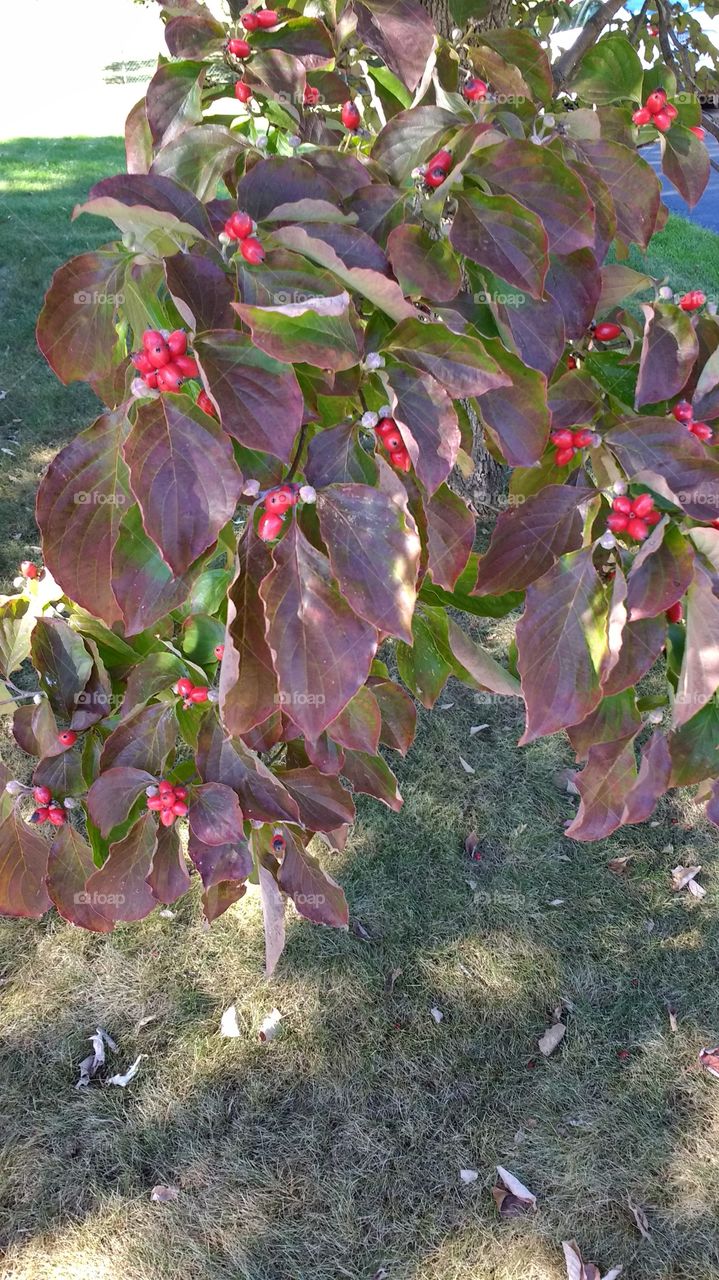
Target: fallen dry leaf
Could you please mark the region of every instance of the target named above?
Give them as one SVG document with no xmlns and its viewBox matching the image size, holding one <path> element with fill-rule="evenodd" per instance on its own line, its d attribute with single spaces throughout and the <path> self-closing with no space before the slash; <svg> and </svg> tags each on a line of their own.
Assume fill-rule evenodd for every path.
<svg viewBox="0 0 719 1280">
<path fill-rule="evenodd" d="M 391 994 L 393 991 L 397 981 L 402 974 L 402 968 L 395 968 L 388 972 L 385 978 L 384 989 L 386 993 Z"/>
<path fill-rule="evenodd" d="M 432 1007 L 430 1011 L 431 1016 L 435 1022 L 435 1023 L 439 1024 L 443 1021 L 444 1015 L 442 1011 L 437 1007 Z"/>
<path fill-rule="evenodd" d="M 460 1179 L 464 1184 L 469 1185 L 477 1181 L 479 1176 L 478 1171 L 470 1169 L 460 1169 Z"/>
<path fill-rule="evenodd" d="M 563 1039 L 566 1033 L 566 1025 L 561 1022 L 555 1022 L 545 1031 L 538 1041 L 538 1046 L 541 1053 L 546 1057 L 550 1056 L 557 1048 Z"/>
<path fill-rule="evenodd" d="M 275 1007 L 263 1020 L 259 1027 L 258 1032 L 260 1043 L 267 1043 L 273 1040 L 277 1034 L 282 1017 L 281 1012 Z"/>
<path fill-rule="evenodd" d="M 179 1188 L 168 1186 L 158 1185 L 152 1188 L 150 1197 L 151 1201 L 161 1203 L 168 1203 L 177 1199 L 179 1192 Z"/>
<path fill-rule="evenodd" d="M 157 1019 L 157 1015 L 147 1015 L 138 1020 L 134 1028 L 134 1034 L 136 1034 L 145 1027 Z"/>
<path fill-rule="evenodd" d="M 584 1261 L 579 1248 L 575 1240 L 561 1242 L 564 1254 L 567 1273 L 567 1280 L 616 1280 L 621 1274 L 623 1269 L 621 1265 L 615 1267 L 602 1277 L 596 1264 Z"/>
<path fill-rule="evenodd" d="M 363 923 L 356 919 L 351 919 L 349 927 L 350 931 L 354 936 L 363 941 L 368 943 L 372 941 L 372 935 Z"/>
<path fill-rule="evenodd" d="M 138 1072 L 140 1063 L 143 1058 L 147 1056 L 146 1054 L 140 1054 L 124 1074 L 120 1073 L 114 1075 L 104 1082 L 108 1085 L 112 1085 L 124 1088 L 132 1081 Z"/>
<path fill-rule="evenodd" d="M 480 842 L 478 834 L 474 831 L 471 831 L 465 839 L 464 846 L 465 851 L 472 859 L 477 860 L 479 853 L 479 846 Z"/>
<path fill-rule="evenodd" d="M 676 1012 L 672 1007 L 668 1007 L 668 1014 L 670 1029 L 673 1033 L 676 1033 L 678 1029 L 678 1022 Z"/>
<path fill-rule="evenodd" d="M 221 1037 L 230 1038 L 239 1038 L 240 1032 L 237 1019 L 236 1006 L 233 1004 L 223 1012 L 221 1019 L 219 1033 Z"/>
<path fill-rule="evenodd" d="M 673 892 L 678 892 L 686 887 L 696 897 L 700 898 L 705 896 L 706 890 L 701 886 L 694 883 L 694 878 L 702 869 L 701 865 L 686 867 L 680 864 L 671 870 L 671 887 Z"/>
<path fill-rule="evenodd" d="M 633 854 L 610 859 L 607 864 L 607 868 L 614 873 L 618 875 L 623 875 L 626 871 L 629 864 L 633 857 Z"/>
<path fill-rule="evenodd" d="M 471 726 L 469 732 L 470 736 L 474 736 L 478 733 L 489 728 L 489 724 L 482 724 L 478 725 Z"/>
<path fill-rule="evenodd" d="M 475 774 L 475 770 L 469 762 L 460 755 L 458 756 L 460 764 L 465 772 L 466 773 L 471 775 Z"/>
<path fill-rule="evenodd" d="M 118 1050 L 115 1042 L 103 1028 L 97 1027 L 94 1035 L 89 1039 L 94 1051 L 81 1062 L 79 1067 L 80 1075 L 75 1087 L 79 1089 L 88 1085 L 99 1069 L 105 1062 L 105 1044 L 113 1051 Z"/>
<path fill-rule="evenodd" d="M 645 1211 L 640 1205 L 633 1201 L 632 1197 L 628 1193 L 627 1198 L 627 1203 L 636 1225 L 642 1237 L 648 1241 L 651 1239 L 648 1220 Z"/>
<path fill-rule="evenodd" d="M 719 1045 L 711 1049 L 701 1048 L 699 1055 L 699 1062 L 703 1069 L 713 1076 L 719 1079 Z"/>
<path fill-rule="evenodd" d="M 497 1166 L 499 1181 L 492 1189 L 492 1194 L 501 1217 L 506 1219 L 518 1217 L 536 1208 L 536 1198 L 516 1176 L 501 1166 Z"/>
<path fill-rule="evenodd" d="M 565 768 L 555 773 L 553 779 L 554 785 L 558 790 L 575 796 L 580 794 L 575 782 L 577 774 L 576 770 L 569 768 Z"/>
</svg>

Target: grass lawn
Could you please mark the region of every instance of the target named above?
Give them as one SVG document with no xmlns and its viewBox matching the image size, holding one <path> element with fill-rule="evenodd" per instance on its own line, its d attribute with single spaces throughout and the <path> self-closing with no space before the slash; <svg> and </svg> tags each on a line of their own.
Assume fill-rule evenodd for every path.
<svg viewBox="0 0 719 1280">
<path fill-rule="evenodd" d="M 717 839 L 690 804 L 664 799 L 655 823 L 628 829 L 603 844 L 582 847 L 561 834 L 575 803 L 553 785 L 553 774 L 570 758 L 560 738 L 516 750 L 521 721 L 512 701 L 487 702 L 452 681 L 434 714 L 422 714 L 417 746 L 397 769 L 406 805 L 399 818 L 363 799 L 349 849 L 329 862 L 371 941 L 293 921 L 288 948 L 272 981 L 263 978 L 260 910 L 252 894 L 205 931 L 195 893 L 169 918 L 155 917 L 102 938 L 73 929 L 52 915 L 37 925 L 0 921 L 0 1274 L 4 1280 L 337 1280 L 555 1280 L 565 1277 L 560 1241 L 572 1237 L 603 1270 L 621 1261 L 630 1280 L 711 1280 L 719 1275 L 716 1217 L 719 1200 L 719 1083 L 696 1068 L 698 1049 L 719 1040 Z M 92 416 L 92 395 L 59 386 L 33 347 L 33 321 L 53 266 L 108 234 L 89 217 L 69 225 L 69 211 L 93 181 L 123 167 L 117 140 L 17 143 L 6 147 L 0 187 L 2 314 L 9 322 L 2 348 L 0 428 L 0 576 L 37 545 L 31 503 L 40 472 L 56 448 Z M 716 239 L 672 218 L 650 254 L 650 269 L 678 286 L 717 291 Z M 76 1093 L 77 1066 L 98 1023 L 119 1043 L 110 1065 L 119 1072 L 144 1053 L 137 1078 L 124 1090 L 94 1086 Z M 516 1173 L 539 1198 L 535 1215 L 500 1221 L 489 1192 L 498 1162 Z M 669 868 L 679 862 L 703 864 L 704 902 L 669 892 Z M 566 1041 L 548 1061 L 536 1049 L 554 1006 L 568 1007 Z M 256 1027 L 275 1005 L 284 1013 L 280 1037 L 261 1048 Z M 236 1004 L 241 1038 L 220 1039 L 219 1017 Z M 462 844 L 470 828 L 481 836 L 482 861 L 470 863 Z M 486 642 L 499 653 L 507 640 L 506 625 L 484 626 Z M 173 1204 L 150 1203 L 155 1183 L 180 1188 Z M 647 1212 L 651 1238 L 641 1238 L 627 1197 Z M 607 869 L 608 858 L 633 855 L 623 877 Z M 462 1185 L 460 1168 L 479 1172 L 473 1185 Z M 670 1031 L 668 1005 L 677 1010 L 678 1030 Z M 477 769 L 468 776 L 459 765 L 460 753 Z"/>
</svg>

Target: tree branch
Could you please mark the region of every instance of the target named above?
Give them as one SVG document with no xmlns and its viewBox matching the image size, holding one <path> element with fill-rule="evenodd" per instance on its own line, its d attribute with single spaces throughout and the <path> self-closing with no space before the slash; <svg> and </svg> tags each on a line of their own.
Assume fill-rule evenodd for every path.
<svg viewBox="0 0 719 1280">
<path fill-rule="evenodd" d="M 596 42 L 604 28 L 622 7 L 625 0 L 605 0 L 605 2 L 585 25 L 575 43 L 560 56 L 553 69 L 555 85 L 558 90 L 562 89 L 583 57 Z"/>
</svg>

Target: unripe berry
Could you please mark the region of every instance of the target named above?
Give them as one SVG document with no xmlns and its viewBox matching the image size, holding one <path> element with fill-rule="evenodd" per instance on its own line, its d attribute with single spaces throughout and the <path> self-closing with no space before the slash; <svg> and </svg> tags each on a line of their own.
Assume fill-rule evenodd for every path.
<svg viewBox="0 0 719 1280">
<path fill-rule="evenodd" d="M 341 111 L 341 120 L 346 129 L 353 132 L 359 128 L 361 120 L 359 109 L 353 101 L 349 100 L 343 104 Z"/>
<path fill-rule="evenodd" d="M 243 59 L 249 57 L 251 51 L 251 47 L 247 41 L 241 38 L 231 38 L 228 42 L 227 48 L 229 53 L 238 58 Z"/>
<path fill-rule="evenodd" d="M 44 785 L 41 785 L 34 788 L 33 793 L 34 799 L 39 806 L 45 806 L 49 804 L 52 798 L 51 789 Z"/>
<path fill-rule="evenodd" d="M 611 322 L 603 322 L 595 326 L 593 333 L 595 338 L 600 341 L 605 342 L 613 341 L 622 335 L 622 329 L 618 324 Z"/>
<path fill-rule="evenodd" d="M 187 333 L 183 330 L 175 330 L 169 334 L 167 341 L 167 345 L 173 358 L 185 355 L 187 348 Z"/>
<path fill-rule="evenodd" d="M 240 241 L 240 250 L 243 257 L 249 264 L 256 265 L 262 262 L 265 256 L 265 252 L 259 240 L 253 236 L 249 236 Z"/>
<path fill-rule="evenodd" d="M 274 513 L 265 510 L 260 517 L 258 524 L 257 530 L 259 538 L 264 541 L 274 541 L 280 534 L 282 527 L 282 518 Z"/>
<path fill-rule="evenodd" d="M 63 747 L 68 748 L 72 747 L 77 742 L 77 733 L 73 730 L 69 729 L 60 732 L 58 735 L 58 741 Z"/>
<path fill-rule="evenodd" d="M 487 91 L 487 86 L 485 82 L 472 76 L 463 86 L 462 93 L 465 99 L 470 102 L 480 101 L 485 98 Z"/>
<path fill-rule="evenodd" d="M 246 104 L 252 96 L 252 88 L 245 82 L 240 80 L 235 83 L 234 90 L 234 95 L 241 103 Z"/>
</svg>

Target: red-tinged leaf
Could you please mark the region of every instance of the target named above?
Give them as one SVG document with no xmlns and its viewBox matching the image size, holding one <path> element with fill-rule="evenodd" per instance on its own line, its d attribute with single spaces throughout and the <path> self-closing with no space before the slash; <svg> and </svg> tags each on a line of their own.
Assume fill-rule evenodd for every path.
<svg viewBox="0 0 719 1280">
<path fill-rule="evenodd" d="M 231 174 L 239 157 L 248 145 L 246 139 L 222 125 L 206 123 L 188 128 L 158 153 L 151 167 L 151 174 L 168 176 L 189 189 L 204 203 L 214 198 L 219 183 L 225 174 Z"/>
<path fill-rule="evenodd" d="M 357 35 L 360 41 L 369 48 L 394 72 L 410 91 L 415 90 L 423 76 L 426 65 L 434 46 L 435 34 L 432 18 L 417 0 L 372 0 L 368 5 L 356 0 L 354 10 L 357 16 Z"/>
<path fill-rule="evenodd" d="M 127 259 L 126 254 L 115 250 L 101 250 L 81 255 L 62 265 L 54 274 L 38 320 L 37 340 L 40 350 L 60 380 L 66 384 L 78 380 L 86 380 L 90 374 L 97 380 L 110 374 L 116 361 L 114 353 L 116 340 L 115 319 L 122 291 Z"/>
<path fill-rule="evenodd" d="M 228 329 L 202 334 L 195 340 L 195 350 L 211 396 L 219 408 L 223 429 L 249 449 L 268 452 L 286 462 L 290 459 L 296 434 L 302 422 L 303 410 L 303 397 L 293 369 L 257 349 L 247 335 Z"/>
<path fill-rule="evenodd" d="M 443 483 L 426 502 L 425 511 L 427 522 L 428 566 L 433 582 L 451 591 L 468 561 L 474 541 L 475 521 L 465 502 Z"/>
<path fill-rule="evenodd" d="M 209 925 L 231 906 L 245 895 L 246 889 L 244 882 L 234 881 L 224 881 L 204 892 L 202 896 L 204 915 Z"/>
<path fill-rule="evenodd" d="M 627 799 L 635 784 L 637 775 L 634 747 L 635 732 L 626 738 L 590 747 L 586 767 L 574 777 L 581 798 L 576 817 L 564 833 L 569 837 L 581 841 L 604 839 L 621 825 Z"/>
<path fill-rule="evenodd" d="M 83 793 L 87 786 L 82 769 L 82 750 L 79 743 L 75 748 L 44 757 L 36 767 L 33 773 L 33 786 L 43 785 L 49 787 L 53 794 L 59 796 L 77 796 Z"/>
<path fill-rule="evenodd" d="M 686 635 L 681 669 L 674 704 L 673 727 L 678 728 L 692 718 L 713 696 L 719 686 L 719 645 L 716 640 L 719 633 L 719 600 L 714 590 L 714 580 L 697 559 L 694 569 L 694 578 L 687 594 L 687 608 Z"/>
<path fill-rule="evenodd" d="M 537 40 L 529 31 L 519 28 L 506 29 L 482 31 L 478 38 L 483 46 L 487 47 L 499 54 L 506 64 L 517 68 L 531 91 L 531 95 L 546 104 L 553 95 L 553 83 L 551 67 L 546 53 Z M 482 51 L 472 50 L 472 58 Z"/>
<path fill-rule="evenodd" d="M 33 703 L 19 706 L 13 715 L 13 735 L 20 748 L 28 754 L 42 758 L 62 752 L 64 749 L 58 741 L 59 728 L 51 707 L 47 699 L 43 699 L 37 706 Z"/>
<path fill-rule="evenodd" d="M 285 946 L 285 900 L 279 888 L 275 875 L 258 858 L 258 872 L 265 937 L 266 972 L 268 977 L 272 975 Z"/>
<path fill-rule="evenodd" d="M 462 281 L 460 264 L 446 239 L 432 240 L 425 228 L 416 225 L 402 224 L 391 230 L 387 240 L 387 252 L 396 276 L 405 295 L 424 298 L 437 303 L 446 303 L 453 299 L 459 291 Z M 394 202 L 396 202 L 395 188 L 388 188 Z"/>
<path fill-rule="evenodd" d="M 328 559 L 314 548 L 294 520 L 274 551 L 275 567 L 259 587 L 267 618 L 267 638 L 277 673 L 280 699 L 296 725 L 309 738 L 315 741 L 366 680 L 377 645 L 376 630 L 354 613 L 334 584 Z"/>
<path fill-rule="evenodd" d="M 553 382 L 549 389 L 547 398 L 551 416 L 551 425 L 553 431 L 580 425 L 590 425 L 603 409 L 602 397 L 592 379 L 585 373 L 577 371 L 569 371 Z"/>
<path fill-rule="evenodd" d="M 235 294 L 232 284 L 225 272 L 214 259 L 197 253 L 178 253 L 164 260 L 165 277 L 168 289 L 183 321 L 196 333 L 208 330 L 222 330 L 232 328 L 234 317 L 230 304 L 234 300 Z"/>
<path fill-rule="evenodd" d="M 185 396 L 164 395 L 154 400 L 140 402 L 135 422 L 124 447 L 124 456 L 129 468 L 132 488 L 141 508 L 145 530 L 161 550 L 163 557 L 176 574 L 182 574 L 215 540 L 220 530 L 233 515 L 242 487 L 242 477 L 235 464 L 231 446 L 220 427 Z"/>
<path fill-rule="evenodd" d="M 226 37 L 224 27 L 205 10 L 200 13 L 174 17 L 167 22 L 164 33 L 167 47 L 174 58 L 206 58 L 221 51 Z"/>
<path fill-rule="evenodd" d="M 329 31 L 320 18 L 297 15 L 283 21 L 282 26 L 277 29 L 259 30 L 253 33 L 252 40 L 253 48 L 272 51 L 276 50 L 295 57 L 309 69 L 321 68 L 334 61 L 335 53 Z M 249 68 L 255 65 L 254 56 Z"/>
<path fill-rule="evenodd" d="M 349 911 L 343 891 L 322 867 L 317 859 L 312 855 L 288 832 L 286 836 L 286 850 L 278 874 L 278 886 L 292 899 L 300 915 L 314 922 L 346 930 L 349 922 Z"/>
<path fill-rule="evenodd" d="M 158 150 L 171 142 L 187 129 L 200 123 L 202 119 L 202 88 L 206 68 L 200 63 L 189 61 L 163 63 L 155 73 L 147 88 L 146 95 L 147 118 L 154 144 Z"/>
<path fill-rule="evenodd" d="M 586 189 L 577 175 L 562 162 L 558 155 L 544 147 L 537 147 L 528 141 L 510 139 L 497 145 L 480 149 L 472 158 L 469 169 L 493 190 L 513 197 L 522 205 L 538 216 L 544 227 L 551 252 L 558 254 L 567 254 L 584 247 L 591 247 L 594 239 L 594 225 L 590 200 Z"/>
<path fill-rule="evenodd" d="M 457 129 L 457 118 L 454 113 L 436 106 L 418 106 L 398 113 L 389 120 L 377 137 L 372 150 L 372 159 L 398 184 L 403 184 L 416 166 L 426 161 L 450 132 Z"/>
<path fill-rule="evenodd" d="M 548 571 L 558 557 L 582 547 L 583 521 L 579 507 L 592 497 L 594 491 L 588 488 L 563 485 L 548 485 L 522 503 L 504 510 L 496 521 L 488 551 L 480 557 L 478 575 L 473 595 L 496 595 L 511 589 L 524 589 Z"/>
<path fill-rule="evenodd" d="M 176 655 L 167 651 L 161 651 L 150 654 L 131 669 L 126 679 L 124 700 L 120 712 L 123 717 L 127 717 L 159 693 L 168 690 L 185 672 L 185 666 Z"/>
<path fill-rule="evenodd" d="M 175 222 L 194 228 L 203 237 L 212 237 L 212 227 L 204 206 L 191 192 L 168 177 L 128 173 L 106 178 L 92 187 L 84 204 L 76 207 L 73 213 L 73 218 L 83 211 L 112 219 L 125 232 L 132 224 L 123 220 L 122 210 L 139 209 L 140 214 L 146 210 L 169 215 L 164 223 L 154 219 L 151 225 L 165 226 L 172 235 Z"/>
<path fill-rule="evenodd" d="M 694 552 L 690 542 L 675 525 L 662 523 L 653 530 L 650 536 L 637 552 L 627 578 L 628 587 L 627 606 L 630 621 L 654 617 L 668 609 L 684 595 L 692 580 L 694 568 Z"/>
<path fill-rule="evenodd" d="M 467 397 L 483 395 L 485 391 L 508 385 L 510 380 L 488 353 L 477 338 L 451 333 L 445 325 L 427 323 L 413 318 L 402 321 L 390 334 L 383 345 L 394 357 L 431 375 L 454 397 Z"/>
<path fill-rule="evenodd" d="M 555 300 L 562 314 L 567 338 L 579 340 L 583 337 L 595 314 L 601 293 L 602 279 L 596 258 L 589 247 L 564 256 L 555 255 L 551 258 L 549 271 L 546 282 L 546 290 Z"/>
<path fill-rule="evenodd" d="M 624 625 L 621 635 L 621 646 L 615 665 L 612 665 L 608 675 L 603 681 L 604 696 L 610 696 L 632 687 L 650 670 L 663 648 L 666 637 L 666 620 L 662 615 L 655 618 L 648 618 Z"/>
<path fill-rule="evenodd" d="M 211 715 L 206 717 L 199 734 L 196 762 L 203 781 L 223 783 L 237 792 L 243 813 L 247 818 L 265 822 L 281 820 L 296 823 L 299 818 L 298 806 L 277 776 L 238 738 L 226 738 L 215 716 Z"/>
<path fill-rule="evenodd" d="M 299 809 L 301 825 L 312 831 L 331 831 L 345 823 L 351 824 L 355 817 L 355 807 L 350 793 L 344 789 L 337 778 L 320 773 L 313 765 L 305 768 L 279 770 L 277 776 L 296 802 Z"/>
<path fill-rule="evenodd" d="M 590 749 L 595 746 L 612 742 L 634 735 L 642 728 L 642 721 L 636 706 L 635 690 L 626 690 L 620 694 L 604 697 L 587 718 L 578 724 L 568 728 L 566 732 L 574 750 L 578 761 L 586 760 Z"/>
<path fill-rule="evenodd" d="M 51 707 L 58 717 L 70 720 L 76 707 L 79 695 L 84 691 L 92 672 L 92 659 L 79 634 L 60 618 L 42 617 L 37 620 L 32 635 L 31 644 L 32 662 L 39 676 L 42 690 L 47 696 Z"/>
<path fill-rule="evenodd" d="M 206 843 L 199 839 L 191 824 L 188 853 L 199 873 L 206 891 L 217 886 L 223 882 L 246 880 L 253 870 L 253 860 L 241 826 L 228 843 L 216 842 Z"/>
<path fill-rule="evenodd" d="M 157 842 L 150 871 L 146 881 L 155 899 L 169 906 L 178 900 L 190 888 L 190 877 L 181 845 L 176 825 L 168 828 L 160 825 L 157 829 Z"/>
<path fill-rule="evenodd" d="M 313 262 L 330 270 L 337 280 L 369 300 L 382 311 L 398 322 L 416 314 L 414 306 L 407 301 L 400 286 L 388 276 L 386 260 L 376 243 L 364 232 L 356 228 L 330 224 L 324 226 L 312 224 L 309 228 L 299 225 L 285 226 L 274 233 L 274 241 L 291 251 L 299 253 Z M 381 254 L 382 271 L 371 262 Z"/>
<path fill-rule="evenodd" d="M 127 116 L 124 133 L 127 170 L 129 174 L 147 174 L 151 165 L 153 156 L 152 139 L 147 118 L 144 94 L 131 110 Z"/>
<path fill-rule="evenodd" d="M 243 835 L 243 817 L 235 791 L 230 786 L 220 783 L 210 782 L 193 789 L 191 799 L 189 815 L 190 831 L 195 839 L 208 846 L 227 844 L 234 842 Z"/>
<path fill-rule="evenodd" d="M 601 267 L 601 275 L 602 287 L 596 310 L 600 312 L 605 312 L 624 305 L 627 299 L 639 293 L 643 293 L 654 288 L 654 282 L 651 277 L 621 264 L 609 264 Z"/>
<path fill-rule="evenodd" d="M 328 733 L 334 741 L 343 747 L 375 754 L 378 750 L 382 725 L 382 719 L 378 702 L 373 691 L 365 684 L 350 701 L 337 718 L 328 728 Z"/>
<path fill-rule="evenodd" d="M 103 773 L 111 768 L 128 767 L 144 770 L 154 775 L 161 773 L 170 752 L 176 744 L 178 728 L 174 704 L 161 702 L 138 709 L 124 720 L 106 739 L 100 759 L 100 768 Z"/>
<path fill-rule="evenodd" d="M 158 903 L 145 880 L 150 874 L 157 841 L 155 818 L 148 812 L 137 822 L 123 839 L 111 845 L 109 855 L 102 867 L 89 877 L 86 883 L 86 891 L 92 905 L 113 923 L 120 921 L 130 922 L 145 918 Z"/>
<path fill-rule="evenodd" d="M 687 722 L 669 736 L 669 747 L 672 763 L 671 786 L 688 786 L 719 775 L 719 753 L 717 746 L 719 739 L 719 705 L 713 699 Z"/>
<path fill-rule="evenodd" d="M 320 368 L 341 371 L 358 363 L 361 357 L 361 337 L 351 319 L 349 294 L 342 292 L 335 296 L 310 298 L 301 302 L 264 307 L 235 303 L 233 307 L 250 329 L 254 343 L 263 351 L 277 360 L 292 363 L 304 362 Z"/>
<path fill-rule="evenodd" d="M 719 517 L 719 464 L 709 457 L 704 445 L 671 416 L 659 417 L 627 417 L 605 435 L 605 441 L 616 455 L 631 481 L 647 484 L 682 507 L 686 513 L 701 521 L 708 521 Z"/>
<path fill-rule="evenodd" d="M 98 650 L 97 645 L 87 636 L 84 641 L 93 658 L 93 665 L 90 678 L 83 691 L 78 695 L 76 706 L 70 722 L 70 727 L 81 733 L 111 714 L 113 703 L 113 696 L 110 678 Z"/>
<path fill-rule="evenodd" d="M 369 686 L 378 704 L 381 715 L 381 727 L 380 742 L 405 756 L 414 739 L 416 728 L 416 709 L 413 701 L 402 687 L 391 680 L 377 677 L 370 677 Z"/>
<path fill-rule="evenodd" d="M 705 812 L 708 819 L 715 825 L 719 826 L 719 784 L 715 783 L 712 788 L 710 796 L 705 808 Z"/>
<path fill-rule="evenodd" d="M 13 810 L 0 824 L 0 914 L 15 917 L 38 919 L 52 906 L 45 887 L 45 879 L 48 856 L 48 844 L 34 830 L 21 820 Z"/>
<path fill-rule="evenodd" d="M 454 660 L 455 673 L 466 683 L 483 690 L 488 690 L 506 697 L 522 698 L 519 682 L 486 651 L 473 640 L 450 616 L 447 620 L 449 649 Z"/>
<path fill-rule="evenodd" d="M 112 557 L 112 590 L 122 611 L 126 636 L 132 636 L 150 627 L 185 602 L 189 578 L 177 577 L 165 562 L 156 546 L 145 532 L 139 507 L 133 505 L 122 519 Z"/>
<path fill-rule="evenodd" d="M 86 881 L 96 870 L 91 848 L 79 833 L 70 824 L 64 824 L 54 836 L 49 852 L 46 884 L 52 903 L 63 918 L 71 923 L 98 933 L 107 933 L 113 929 L 113 922 L 93 905 L 92 896 L 85 891 Z"/>
<path fill-rule="evenodd" d="M 318 492 L 317 508 L 322 536 L 327 548 L 332 572 L 344 597 L 354 611 L 380 631 L 410 641 L 420 550 L 420 542 L 415 523 L 408 506 L 406 491 L 387 468 L 383 468 L 381 489 L 361 484 L 330 485 Z"/>
<path fill-rule="evenodd" d="M 654 732 L 642 748 L 640 766 L 636 782 L 627 796 L 622 819 L 622 824 L 633 824 L 647 821 L 655 809 L 657 801 L 665 792 L 669 785 L 672 763 L 666 737 L 661 732 Z"/>
<path fill-rule="evenodd" d="M 361 484 L 375 484 L 377 479 L 377 466 L 373 455 L 365 452 L 359 441 L 359 429 L 357 423 L 350 422 L 318 432 L 309 443 L 305 474 L 307 481 L 317 489 L 323 488 L 328 485 L 355 482 Z"/>
<path fill-rule="evenodd" d="M 706 188 L 710 174 L 710 158 L 706 144 L 692 133 L 691 129 L 677 122 L 673 126 L 668 134 L 661 136 L 662 170 L 665 176 L 679 192 L 689 207 L 693 208 L 699 201 Z"/>
<path fill-rule="evenodd" d="M 699 346 L 690 315 L 673 304 L 657 302 L 651 305 L 644 305 L 645 325 L 635 403 L 637 408 L 671 398 L 678 394 L 686 384 L 699 351 Z"/>
<path fill-rule="evenodd" d="M 121 409 L 102 416 L 56 455 L 41 482 L 37 497 L 36 517 L 43 536 L 43 553 L 45 564 L 70 598 L 110 626 L 121 619 L 121 613 L 111 588 L 111 560 L 120 522 L 129 502 L 128 473 L 121 453 L 128 426 L 125 411 Z"/>
<path fill-rule="evenodd" d="M 156 784 L 156 778 L 147 771 L 131 767 L 120 766 L 109 770 L 96 779 L 88 791 L 87 803 L 89 814 L 103 836 L 107 836 L 112 830 L 126 821 L 133 806 L 148 786 Z"/>
<path fill-rule="evenodd" d="M 566 338 L 563 314 L 558 302 L 548 293 L 540 302 L 524 294 L 503 293 L 500 282 L 487 276 L 487 281 L 490 286 L 489 296 L 500 333 L 507 345 L 514 348 L 525 364 L 550 378 L 565 350 Z"/>
<path fill-rule="evenodd" d="M 634 149 L 612 141 L 581 141 L 581 151 L 611 193 L 617 219 L 617 236 L 628 244 L 633 242 L 645 250 L 656 229 L 661 205 L 661 184 L 653 169 Z"/>
<path fill-rule="evenodd" d="M 268 218 L 277 208 L 310 200 L 321 200 L 338 207 L 340 203 L 337 188 L 304 159 L 273 156 L 258 162 L 242 177 L 237 189 L 237 199 L 239 208 L 248 212 L 255 221 L 260 222 Z"/>
<path fill-rule="evenodd" d="M 418 477 L 425 486 L 429 494 L 433 493 L 448 476 L 456 460 L 460 444 L 460 434 L 456 411 L 448 394 L 435 379 L 404 364 L 397 364 L 388 369 L 386 375 L 392 409 Z"/>
<path fill-rule="evenodd" d="M 254 526 L 250 523 L 238 545 L 237 574 L 228 592 L 227 619 L 224 654 L 220 670 L 220 711 L 223 724 L 230 735 L 241 735 L 266 721 L 278 706 L 278 686 L 271 653 L 266 639 L 264 605 L 258 589 L 274 565 L 268 546 L 256 536 Z"/>
<path fill-rule="evenodd" d="M 405 225 L 402 221 L 406 208 L 407 192 L 379 182 L 366 185 L 366 173 L 363 181 L 345 202 L 346 211 L 356 216 L 358 226 L 386 247 L 391 257 L 389 235 L 396 227 Z M 405 293 L 411 296 L 415 293 L 418 282 L 411 278 L 403 279 L 397 265 L 393 263 L 396 275 Z M 441 241 L 431 241 L 428 236 L 428 242 L 434 247 L 440 247 Z M 450 287 L 445 283 L 444 288 Z"/>
<path fill-rule="evenodd" d="M 344 754 L 340 747 L 324 732 L 316 742 L 304 741 L 304 751 L 308 762 L 318 769 L 320 773 L 335 776 L 339 774 L 344 760 Z"/>
<path fill-rule="evenodd" d="M 586 188 L 593 206 L 595 219 L 594 240 L 589 247 L 593 253 L 597 262 L 603 262 L 617 232 L 617 217 L 611 191 L 592 164 L 583 162 L 572 156 L 570 161 L 572 169 L 577 173 Z"/>
<path fill-rule="evenodd" d="M 545 279 L 549 267 L 547 234 L 540 218 L 511 196 L 487 195 L 478 188 L 470 187 L 457 200 L 457 210 L 450 232 L 450 240 L 456 250 L 507 282 L 537 298 L 541 298 Z"/>
<path fill-rule="evenodd" d="M 695 420 L 715 419 L 719 414 L 719 349 L 714 349 L 706 359 L 691 396 Z M 712 318 L 712 338 L 701 345 L 705 348 L 700 352 L 699 363 L 703 361 L 714 340 L 714 328 L 715 322 Z M 703 335 L 703 326 L 699 324 L 696 328 L 701 341 Z M 692 378 L 687 389 L 689 391 L 694 379 Z"/>
<path fill-rule="evenodd" d="M 518 661 L 523 693 L 527 706 L 527 727 L 519 745 L 526 744 L 584 719 L 601 700 L 600 667 L 607 650 L 607 593 L 593 565 L 592 547 L 565 554 L 546 574 L 528 587 L 524 613 L 517 626 Z"/>
<path fill-rule="evenodd" d="M 542 373 L 526 367 L 522 360 L 508 350 L 498 340 L 485 340 L 484 346 L 511 379 L 510 385 L 485 393 L 478 401 L 481 416 L 497 437 L 502 452 L 509 465 L 530 467 L 541 458 L 545 450 L 549 429 L 549 410 L 547 404 L 547 380 Z"/>
<path fill-rule="evenodd" d="M 345 754 L 345 759 L 342 769 L 343 774 L 351 784 L 354 791 L 370 795 L 379 800 L 395 812 L 399 812 L 403 804 L 396 777 L 380 755 L 358 750 L 348 750 Z"/>
</svg>

